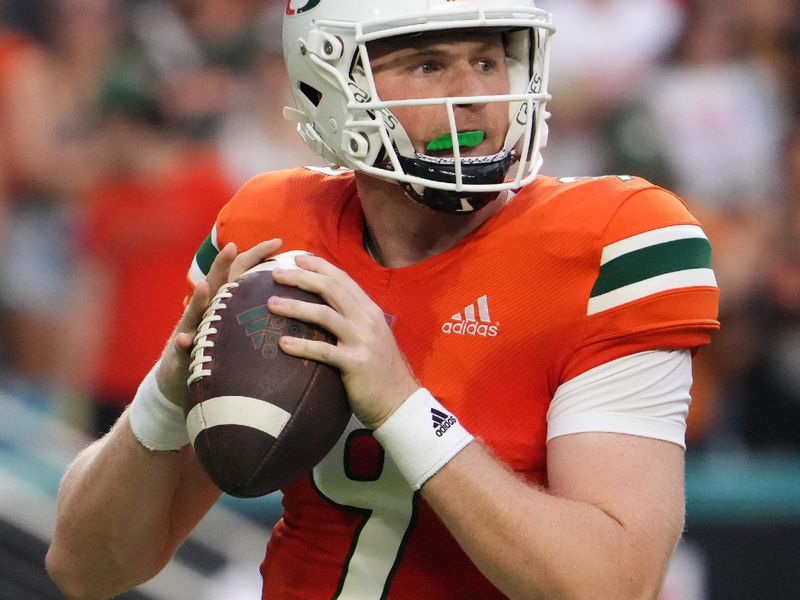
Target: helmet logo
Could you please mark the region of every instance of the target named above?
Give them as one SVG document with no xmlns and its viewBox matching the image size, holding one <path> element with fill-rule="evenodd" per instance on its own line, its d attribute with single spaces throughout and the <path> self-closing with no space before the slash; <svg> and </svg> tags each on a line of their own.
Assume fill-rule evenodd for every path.
<svg viewBox="0 0 800 600">
<path fill-rule="evenodd" d="M 516 122 L 520 125 L 526 125 L 528 122 L 528 107 L 527 103 L 522 103 L 517 113 L 516 118 Z"/>
<path fill-rule="evenodd" d="M 543 80 L 540 74 L 535 74 L 528 87 L 528 93 L 539 94 L 541 91 Z M 524 126 L 528 123 L 528 103 L 522 103 L 517 113 L 516 118 L 517 123 Z"/>
<path fill-rule="evenodd" d="M 369 93 L 361 88 L 357 84 L 352 81 L 348 81 L 348 85 L 353 95 L 354 100 L 359 103 L 365 103 L 371 101 L 371 97 Z"/>
<path fill-rule="evenodd" d="M 305 5 L 299 8 L 292 8 L 292 0 L 287 0 L 286 11 L 286 15 L 290 15 L 289 16 L 302 13 L 312 9 L 316 7 L 322 0 L 308 0 Z"/>
</svg>

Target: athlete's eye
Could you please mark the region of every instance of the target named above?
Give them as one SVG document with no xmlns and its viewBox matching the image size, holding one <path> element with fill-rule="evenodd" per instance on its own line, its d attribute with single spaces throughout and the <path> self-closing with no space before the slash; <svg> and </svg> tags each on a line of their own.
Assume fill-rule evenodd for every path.
<svg viewBox="0 0 800 600">
<path fill-rule="evenodd" d="M 477 60 L 476 65 L 477 69 L 482 72 L 488 72 L 492 70 L 495 66 L 495 62 L 489 59 L 482 59 L 478 61 Z"/>
</svg>

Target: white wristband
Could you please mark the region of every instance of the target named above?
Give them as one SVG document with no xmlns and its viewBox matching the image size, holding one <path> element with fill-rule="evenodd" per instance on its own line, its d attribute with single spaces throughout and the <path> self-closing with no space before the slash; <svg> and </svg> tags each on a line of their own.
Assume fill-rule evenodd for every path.
<svg viewBox="0 0 800 600">
<path fill-rule="evenodd" d="M 130 425 L 134 435 L 145 448 L 155 451 L 171 451 L 178 450 L 189 442 L 185 421 L 183 409 L 167 399 L 158 386 L 156 375 L 160 362 L 158 362 L 142 381 L 130 406 L 129 411 Z"/>
<path fill-rule="evenodd" d="M 436 400 L 426 388 L 420 388 L 405 400 L 403 404 L 380 426 L 374 432 L 374 436 L 392 458 L 407 481 L 415 490 L 419 490 L 427 480 L 435 474 L 469 443 L 473 440 L 473 436 L 463 428 L 456 418 Z"/>
</svg>

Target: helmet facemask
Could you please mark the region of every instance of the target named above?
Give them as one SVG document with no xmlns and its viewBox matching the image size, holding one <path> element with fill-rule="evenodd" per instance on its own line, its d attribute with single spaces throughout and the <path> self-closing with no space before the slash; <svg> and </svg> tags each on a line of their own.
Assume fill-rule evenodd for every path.
<svg viewBox="0 0 800 600">
<path fill-rule="evenodd" d="M 531 6 L 532 2 L 516 0 L 525 8 L 497 9 L 497 14 L 468 7 L 453 15 L 452 2 L 442 16 L 430 11 L 412 26 L 401 20 L 353 23 L 318 20 L 294 50 L 304 59 L 295 61 L 287 53 L 287 62 L 298 108 L 286 110 L 287 117 L 299 121 L 298 130 L 309 145 L 331 163 L 401 184 L 412 199 L 433 209 L 453 213 L 468 213 L 482 208 L 502 191 L 521 187 L 534 179 L 541 165 L 540 149 L 546 143 L 547 61 L 547 40 L 552 32 L 549 15 Z M 480 96 L 417 98 L 385 101 L 376 88 L 370 57 L 371 41 L 403 36 L 413 45 L 414 37 L 475 27 L 476 23 L 501 32 L 509 81 L 508 93 Z M 486 155 L 475 156 L 473 132 L 459 126 L 458 110 L 464 105 L 497 103 L 507 108 L 508 122 L 504 139 Z M 407 107 L 423 107 L 442 111 L 438 122 L 447 123 L 447 132 L 440 132 L 432 151 L 415 147 L 397 115 Z"/>
</svg>

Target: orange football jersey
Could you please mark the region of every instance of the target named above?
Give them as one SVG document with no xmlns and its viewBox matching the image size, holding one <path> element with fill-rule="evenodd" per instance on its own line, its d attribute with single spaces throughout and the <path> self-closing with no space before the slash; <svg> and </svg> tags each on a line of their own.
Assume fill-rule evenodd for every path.
<svg viewBox="0 0 800 600">
<path fill-rule="evenodd" d="M 453 248 L 422 263 L 396 270 L 377 265 L 362 247 L 362 218 L 353 175 L 299 169 L 265 174 L 247 183 L 221 212 L 212 233 L 198 253 L 189 277 L 195 281 L 207 271 L 219 248 L 231 240 L 242 250 L 271 237 L 282 237 L 285 250 L 308 250 L 345 270 L 385 312 L 398 343 L 419 380 L 504 462 L 527 479 L 546 485 L 546 413 L 556 388 L 577 375 L 620 356 L 653 349 L 693 348 L 707 343 L 716 327 L 718 292 L 711 267 L 710 247 L 695 219 L 677 197 L 640 179 L 619 177 L 561 180 L 542 177 L 518 193 L 486 223 Z M 419 495 L 413 492 L 369 432 L 353 419 L 338 444 L 311 474 L 284 490 L 284 515 L 274 528 L 263 565 L 264 598 L 343 599 L 500 598 L 504 596 L 476 569 Z"/>
</svg>

